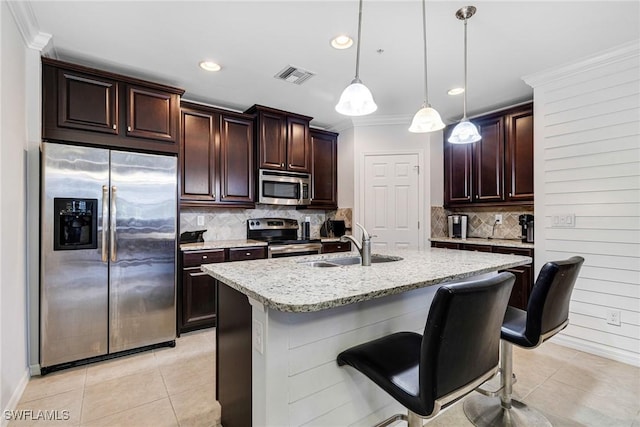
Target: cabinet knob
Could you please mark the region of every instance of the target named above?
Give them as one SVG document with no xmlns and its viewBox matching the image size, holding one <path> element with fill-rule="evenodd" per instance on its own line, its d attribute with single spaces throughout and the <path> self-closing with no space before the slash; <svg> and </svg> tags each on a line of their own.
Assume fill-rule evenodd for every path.
<svg viewBox="0 0 640 427">
<path fill-rule="evenodd" d="M 249 256 L 251 255 L 251 252 L 248 252 L 244 255 Z"/>
<path fill-rule="evenodd" d="M 512 193 L 511 192 L 507 194 L 509 195 L 507 196 L 512 197 Z"/>
<path fill-rule="evenodd" d="M 283 163 L 281 163 L 281 167 L 284 167 L 286 165 Z"/>
<path fill-rule="evenodd" d="M 337 249 L 341 249 L 343 247 L 341 245 L 337 245 Z"/>
<path fill-rule="evenodd" d="M 476 193 L 476 199 L 480 198 L 479 197 L 478 193 L 477 195 Z"/>
<path fill-rule="evenodd" d="M 128 126 L 127 129 L 129 132 L 132 130 L 131 126 Z"/>
<path fill-rule="evenodd" d="M 204 256 L 203 254 L 202 259 L 207 259 L 208 258 L 205 254 Z"/>
<path fill-rule="evenodd" d="M 115 125 L 114 123 L 112 127 L 115 131 L 117 128 L 116 123 Z"/>
</svg>

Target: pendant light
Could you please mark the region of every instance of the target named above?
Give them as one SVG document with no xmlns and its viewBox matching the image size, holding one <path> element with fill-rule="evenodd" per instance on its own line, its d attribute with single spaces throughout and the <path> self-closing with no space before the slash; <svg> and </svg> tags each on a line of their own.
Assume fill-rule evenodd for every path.
<svg viewBox="0 0 640 427">
<path fill-rule="evenodd" d="M 360 44 L 361 38 L 362 4 L 364 0 L 359 0 L 359 7 L 358 29 L 357 44 L 356 68 L 355 77 L 350 84 L 342 93 L 339 101 L 335 108 L 338 113 L 349 116 L 362 116 L 372 113 L 377 110 L 377 106 L 374 101 L 371 93 L 367 87 L 363 84 L 359 77 Z"/>
<path fill-rule="evenodd" d="M 464 87 L 463 116 L 461 121 L 454 127 L 447 141 L 453 144 L 462 144 L 473 143 L 479 141 L 481 137 L 475 125 L 468 120 L 466 114 L 466 102 L 468 89 L 467 84 L 467 20 L 475 14 L 476 10 L 475 6 L 469 6 L 459 9 L 456 13 L 456 17 L 460 20 L 464 20 Z"/>
<path fill-rule="evenodd" d="M 422 133 L 431 132 L 443 129 L 445 125 L 442 120 L 440 114 L 430 106 L 428 99 L 427 57 L 426 19 L 426 1 L 422 0 L 423 28 L 424 63 L 425 91 L 425 99 L 421 109 L 414 115 L 409 131 L 415 133 Z"/>
</svg>

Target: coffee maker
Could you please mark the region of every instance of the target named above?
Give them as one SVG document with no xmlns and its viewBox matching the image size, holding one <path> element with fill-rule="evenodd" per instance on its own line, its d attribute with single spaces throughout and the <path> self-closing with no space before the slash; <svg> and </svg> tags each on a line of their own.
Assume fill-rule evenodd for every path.
<svg viewBox="0 0 640 427">
<path fill-rule="evenodd" d="M 448 229 L 449 237 L 456 238 L 467 239 L 467 231 L 468 215 L 448 215 Z"/>
<path fill-rule="evenodd" d="M 519 223 L 521 226 L 521 234 L 523 243 L 534 243 L 534 216 L 530 214 L 523 214 L 519 216 Z"/>
</svg>

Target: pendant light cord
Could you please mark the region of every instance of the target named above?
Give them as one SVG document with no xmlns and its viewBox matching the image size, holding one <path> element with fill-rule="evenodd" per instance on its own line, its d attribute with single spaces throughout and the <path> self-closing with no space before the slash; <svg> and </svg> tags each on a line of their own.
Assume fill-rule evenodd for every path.
<svg viewBox="0 0 640 427">
<path fill-rule="evenodd" d="M 423 28 L 423 34 L 424 56 L 424 65 L 425 87 L 425 107 L 429 107 L 428 96 L 428 89 L 427 66 L 427 49 L 426 26 L 426 0 L 422 0 Z"/>
<path fill-rule="evenodd" d="M 467 21 L 468 19 L 465 15 L 464 24 L 464 86 L 463 109 L 463 121 L 467 119 Z"/>
<path fill-rule="evenodd" d="M 355 77 L 354 81 L 359 82 L 360 82 L 359 75 L 360 49 L 361 32 L 362 10 L 362 6 L 363 0 L 359 0 L 359 11 L 358 26 L 357 45 L 356 66 L 356 70 Z"/>
</svg>

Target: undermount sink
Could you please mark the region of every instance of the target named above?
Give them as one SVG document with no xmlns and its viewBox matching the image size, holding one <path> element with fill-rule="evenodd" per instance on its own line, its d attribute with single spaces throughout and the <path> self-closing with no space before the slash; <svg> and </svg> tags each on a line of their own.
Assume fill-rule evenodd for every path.
<svg viewBox="0 0 640 427">
<path fill-rule="evenodd" d="M 302 264 L 313 267 L 336 267 L 354 265 L 361 265 L 361 258 L 358 256 L 354 256 L 350 257 L 334 258 L 325 260 L 317 261 L 312 261 L 300 262 Z M 399 261 L 403 259 L 403 257 L 374 254 L 371 257 L 371 263 L 383 263 L 390 262 Z"/>
</svg>

